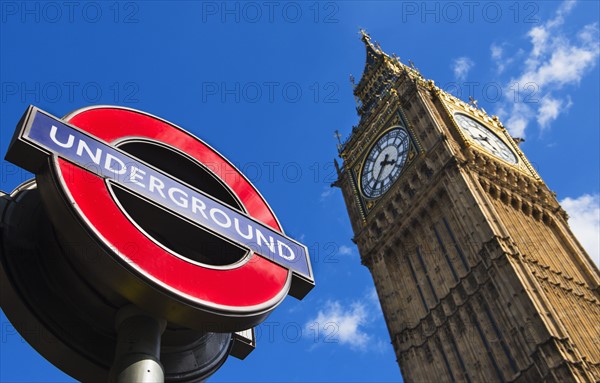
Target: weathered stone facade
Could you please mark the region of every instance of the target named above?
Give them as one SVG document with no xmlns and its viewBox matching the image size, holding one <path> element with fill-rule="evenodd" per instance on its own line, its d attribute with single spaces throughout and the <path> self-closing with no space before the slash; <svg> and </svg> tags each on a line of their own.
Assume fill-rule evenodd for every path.
<svg viewBox="0 0 600 383">
<path fill-rule="evenodd" d="M 368 59 L 362 78 L 355 88 L 360 122 L 340 148 L 341 165 L 335 185 L 342 189 L 362 261 L 372 274 L 402 375 L 407 382 L 442 382 L 449 381 L 484 382 L 600 382 L 600 272 L 570 231 L 565 212 L 497 118 L 489 116 L 473 102 L 468 104 L 442 91 L 415 69 L 384 53 L 363 33 Z M 366 153 L 383 131 L 398 124 L 406 126 L 412 141 L 412 152 L 399 178 L 381 198 L 369 199 L 361 193 L 360 174 Z M 495 156 L 465 136 L 452 116 L 458 112 L 475 118 L 498 136 L 516 155 L 518 163 L 511 164 Z"/>
</svg>

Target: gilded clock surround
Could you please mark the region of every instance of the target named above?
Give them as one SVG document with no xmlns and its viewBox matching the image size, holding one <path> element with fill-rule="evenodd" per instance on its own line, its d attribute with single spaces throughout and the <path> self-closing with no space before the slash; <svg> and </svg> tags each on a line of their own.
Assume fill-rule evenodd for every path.
<svg viewBox="0 0 600 383">
<path fill-rule="evenodd" d="M 356 183 L 357 196 L 363 209 L 362 213 L 364 218 L 385 194 L 375 197 L 366 196 L 363 192 L 361 176 L 367 158 L 371 149 L 380 138 L 393 129 L 399 127 L 405 130 L 408 135 L 409 145 L 409 151 L 405 162 L 400 172 L 400 176 L 393 181 L 394 184 L 410 167 L 414 161 L 420 154 L 418 145 L 410 126 L 405 117 L 403 117 L 400 109 L 398 109 L 394 117 L 386 122 L 387 127 L 382 130 L 375 139 L 369 141 L 369 146 L 363 147 L 362 151 L 358 152 L 361 157 L 360 161 L 357 161 L 352 168 L 353 177 Z"/>
<path fill-rule="evenodd" d="M 436 87 L 433 81 L 425 79 L 415 67 L 402 64 L 397 57 L 387 55 L 363 33 L 367 56 L 364 73 L 354 92 L 359 102 L 360 122 L 339 149 L 343 164 L 338 169 L 338 179 L 334 184 L 342 189 L 362 262 L 372 274 L 399 365 L 405 381 L 442 381 L 589 382 L 600 381 L 600 290 L 600 272 L 569 230 L 566 213 L 498 119 L 472 103 L 466 103 Z M 369 148 L 398 118 L 402 116 L 415 148 L 415 156 L 385 194 L 371 201 L 363 197 L 356 179 Z M 464 114 L 480 122 L 502 140 L 518 159 L 516 165 L 502 160 L 471 141 L 453 119 L 455 113 Z"/>
<path fill-rule="evenodd" d="M 351 181 L 356 192 L 355 197 L 360 207 L 360 213 L 363 223 L 366 223 L 366 217 L 375 206 L 385 199 L 385 195 L 372 199 L 365 196 L 362 192 L 362 188 L 360 184 L 360 175 L 365 161 L 370 149 L 380 137 L 395 126 L 401 126 L 408 134 L 410 142 L 410 150 L 406 161 L 399 177 L 395 182 L 404 177 L 407 172 L 409 172 L 412 164 L 417 158 L 425 154 L 419 139 L 414 133 L 412 125 L 404 113 L 401 105 L 398 101 L 398 95 L 396 89 L 391 89 L 385 100 L 380 106 L 380 114 L 375 118 L 369 118 L 364 121 L 365 129 L 359 133 L 367 133 L 369 134 L 362 134 L 352 151 L 349 155 L 344 152 L 340 152 L 340 157 L 344 159 L 344 169 L 349 170 Z M 374 136 L 368 136 L 374 132 L 381 132 Z"/>
</svg>

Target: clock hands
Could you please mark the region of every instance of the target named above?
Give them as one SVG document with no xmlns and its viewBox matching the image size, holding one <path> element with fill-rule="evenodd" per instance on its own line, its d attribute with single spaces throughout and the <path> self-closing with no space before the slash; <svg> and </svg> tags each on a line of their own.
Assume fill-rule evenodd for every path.
<svg viewBox="0 0 600 383">
<path fill-rule="evenodd" d="M 490 150 L 494 152 L 498 151 L 494 144 L 496 143 L 491 142 L 488 136 L 484 136 L 480 134 L 477 135 L 479 136 L 475 139 L 479 141 L 480 141 L 482 145 L 486 147 Z"/>
<path fill-rule="evenodd" d="M 384 159 L 380 164 L 382 167 L 386 165 L 391 165 L 395 164 L 396 160 L 395 159 L 388 161 Z"/>
<path fill-rule="evenodd" d="M 509 154 L 507 154 L 506 149 L 502 148 L 495 140 L 490 140 L 490 137 L 486 136 L 479 135 L 478 140 L 481 141 L 485 141 L 485 145 L 483 145 L 494 154 L 506 160 L 510 161 L 511 159 Z"/>
<path fill-rule="evenodd" d="M 392 165 L 396 163 L 396 159 L 388 160 L 389 156 L 389 154 L 385 154 L 385 155 L 384 159 L 380 162 L 380 168 L 378 173 L 376 177 L 375 176 L 375 181 L 374 188 L 376 188 L 378 183 L 382 182 L 382 180 L 380 179 L 384 169 L 387 165 Z"/>
<path fill-rule="evenodd" d="M 380 168 L 376 178 L 375 179 L 375 186 L 376 186 L 380 179 L 381 174 L 384 168 L 388 161 L 387 160 L 389 156 L 389 154 L 385 154 L 385 155 L 384 159 L 380 162 Z"/>
</svg>

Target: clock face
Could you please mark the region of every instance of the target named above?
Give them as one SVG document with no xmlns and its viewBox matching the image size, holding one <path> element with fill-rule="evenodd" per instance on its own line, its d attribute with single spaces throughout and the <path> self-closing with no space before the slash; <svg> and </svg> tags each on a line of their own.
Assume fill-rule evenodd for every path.
<svg viewBox="0 0 600 383">
<path fill-rule="evenodd" d="M 504 141 L 503 141 L 490 130 L 477 121 L 463 114 L 455 114 L 454 117 L 461 129 L 467 134 L 480 146 L 497 157 L 498 157 L 512 164 L 517 164 L 517 158 L 513 152 Z"/>
<path fill-rule="evenodd" d="M 387 191 L 399 176 L 408 156 L 410 145 L 408 133 L 402 128 L 395 128 L 390 130 L 380 137 L 370 150 L 368 154 L 362 169 L 361 179 L 361 183 L 363 194 L 369 198 L 375 198 L 380 196 Z"/>
</svg>

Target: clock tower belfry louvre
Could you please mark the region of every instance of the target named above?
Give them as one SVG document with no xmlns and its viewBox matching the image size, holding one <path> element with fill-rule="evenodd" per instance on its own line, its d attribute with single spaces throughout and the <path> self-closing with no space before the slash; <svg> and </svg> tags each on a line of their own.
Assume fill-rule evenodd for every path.
<svg viewBox="0 0 600 383">
<path fill-rule="evenodd" d="M 412 63 L 408 66 L 387 55 L 363 32 L 367 55 L 364 72 L 354 91 L 358 104 L 359 123 L 339 149 L 343 164 L 338 167 L 338 179 L 334 185 L 342 189 L 362 261 L 372 274 L 402 375 L 407 382 L 463 381 L 468 382 L 600 382 L 600 272 L 569 229 L 565 212 L 497 118 L 489 116 L 473 102 L 466 103 L 439 89 L 433 81 L 424 79 Z"/>
</svg>

